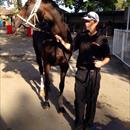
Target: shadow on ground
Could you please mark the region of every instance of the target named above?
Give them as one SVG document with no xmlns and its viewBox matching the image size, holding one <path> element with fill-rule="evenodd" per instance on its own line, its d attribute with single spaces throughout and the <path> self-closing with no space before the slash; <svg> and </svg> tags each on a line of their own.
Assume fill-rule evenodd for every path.
<svg viewBox="0 0 130 130">
<path fill-rule="evenodd" d="M 8 57 L 4 57 L 0 56 L 4 59 L 3 62 L 5 64 L 5 68 L 1 71 L 8 72 L 10 71 L 16 73 L 16 74 L 19 73 L 24 80 L 29 84 L 38 97 L 40 102 L 42 102 L 42 98 L 40 97 L 38 93 L 39 89 L 40 77 L 39 73 L 34 67 L 32 64 L 37 64 L 36 63 L 34 63 L 34 59 L 29 60 L 25 58 L 24 59 L 24 55 L 22 56 L 16 56 L 12 57 L 6 56 Z M 104 67 L 104 68 L 102 72 L 104 73 L 108 73 L 112 75 L 120 75 L 120 77 L 124 77 L 120 79 L 123 80 L 125 79 L 128 80 L 130 79 L 130 71 L 124 67 L 120 61 L 115 58 L 117 57 L 112 57 L 111 63 Z M 95 124 L 97 128 L 97 130 L 126 130 L 130 129 L 130 123 L 128 122 L 121 121 L 120 119 L 112 117 L 108 115 L 105 116 L 111 120 L 108 124 L 104 125 L 97 122 Z M 72 104 L 64 97 L 64 103 L 67 110 L 66 113 L 63 114 L 64 117 L 68 122 L 72 129 L 73 130 L 74 130 L 73 118 L 72 118 L 71 114 L 74 115 L 74 108 Z M 51 88 L 50 101 L 55 107 L 58 113 L 58 105 L 57 101 L 58 99 L 59 91 L 52 83 Z M 20 124 L 17 124 L 22 115 L 18 114 L 20 115 L 15 114 L 15 120 L 10 120 L 11 126 L 18 126 L 15 128 L 19 128 Z M 0 127 L 1 127 L 0 130 L 14 130 L 6 126 L 5 120 L 1 118 L 0 123 L 1 124 Z M 3 52 L 4 47 L 6 48 L 10 48 L 15 47 L 19 48 L 19 47 L 15 42 L 10 45 L 10 44 L 3 45 L 2 48 Z M 22 104 L 24 104 L 24 96 L 25 98 L 24 92 L 19 99 L 19 105 Z M 30 128 L 31 122 L 25 125 L 27 125 L 28 126 L 23 126 L 24 130 L 31 130 L 27 128 Z M 55 72 L 59 73 L 59 71 L 54 69 L 53 68 L 52 73 Z M 24 52 L 25 54 L 28 49 L 29 48 L 25 48 Z M 69 76 L 74 76 L 74 75 L 73 71 Z M 10 53 L 9 55 L 12 55 L 11 52 L 7 50 L 8 53 Z M 47 121 L 43 123 L 48 125 Z M 53 78 L 51 74 L 50 76 L 53 81 Z M 75 60 L 76 58 L 76 56 L 72 56 L 74 57 Z M 37 110 L 36 112 L 40 114 Z M 32 53 L 30 50 L 29 53 Z M 105 110 L 108 111 L 112 111 L 110 110 Z M 8 41 L 11 42 L 13 41 Z M 18 110 L 13 110 L 16 111 Z M 50 129 L 45 129 L 48 130 Z M 118 64 L 118 68 L 117 66 Z"/>
</svg>

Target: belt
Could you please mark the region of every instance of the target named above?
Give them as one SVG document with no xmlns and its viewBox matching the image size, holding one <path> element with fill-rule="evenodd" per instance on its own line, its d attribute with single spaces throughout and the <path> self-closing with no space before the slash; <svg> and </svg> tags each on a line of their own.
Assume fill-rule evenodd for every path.
<svg viewBox="0 0 130 130">
<path fill-rule="evenodd" d="M 87 70 L 91 72 L 98 71 L 101 69 L 99 68 L 95 68 L 91 69 L 83 66 L 78 66 L 78 69 L 85 70 Z"/>
</svg>

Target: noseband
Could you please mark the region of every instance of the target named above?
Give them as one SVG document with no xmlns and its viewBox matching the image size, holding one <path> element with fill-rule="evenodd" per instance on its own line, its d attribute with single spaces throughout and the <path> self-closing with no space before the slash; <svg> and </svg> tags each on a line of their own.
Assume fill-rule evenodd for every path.
<svg viewBox="0 0 130 130">
<path fill-rule="evenodd" d="M 33 29 L 37 31 L 41 31 L 41 29 L 36 27 L 36 22 L 40 22 L 39 21 L 37 14 L 38 8 L 40 7 L 41 1 L 42 0 L 37 0 L 28 18 L 26 19 L 21 16 L 18 14 L 17 15 L 20 19 L 24 21 L 27 26 L 27 24 L 30 25 L 32 28 L 33 26 Z M 34 23 L 33 25 L 30 21 L 33 16 L 34 20 L 33 18 Z"/>
</svg>

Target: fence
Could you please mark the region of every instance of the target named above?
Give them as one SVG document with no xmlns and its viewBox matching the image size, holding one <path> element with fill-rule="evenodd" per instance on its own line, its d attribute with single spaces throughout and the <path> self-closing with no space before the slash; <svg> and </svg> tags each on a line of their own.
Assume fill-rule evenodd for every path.
<svg viewBox="0 0 130 130">
<path fill-rule="evenodd" d="M 113 44 L 112 49 L 112 53 L 117 57 L 129 67 L 130 67 L 130 31 L 124 30 L 115 29 L 114 31 Z"/>
</svg>

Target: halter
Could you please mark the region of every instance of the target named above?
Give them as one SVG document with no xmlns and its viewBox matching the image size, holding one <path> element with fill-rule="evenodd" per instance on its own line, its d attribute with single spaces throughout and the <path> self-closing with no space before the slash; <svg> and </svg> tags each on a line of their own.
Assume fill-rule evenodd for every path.
<svg viewBox="0 0 130 130">
<path fill-rule="evenodd" d="M 25 24 L 27 24 L 34 28 L 36 30 L 42 30 L 39 28 L 35 27 L 36 23 L 37 20 L 39 23 L 39 20 L 37 16 L 37 11 L 40 6 L 41 2 L 41 0 L 36 0 L 36 2 L 27 20 L 18 14 L 17 15 L 19 18 L 25 22 Z M 34 18 L 34 24 L 31 23 L 30 20 L 33 16 Z"/>
</svg>

